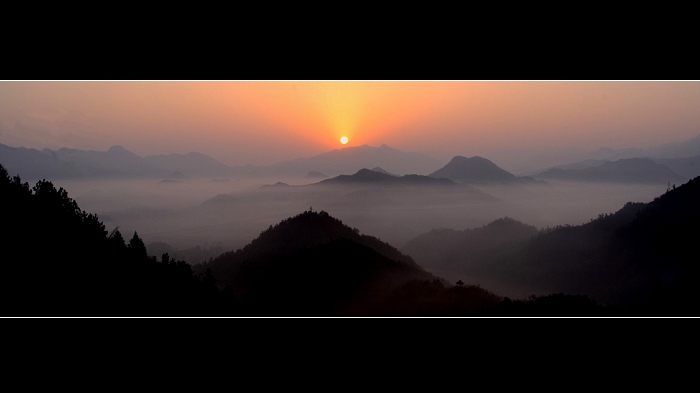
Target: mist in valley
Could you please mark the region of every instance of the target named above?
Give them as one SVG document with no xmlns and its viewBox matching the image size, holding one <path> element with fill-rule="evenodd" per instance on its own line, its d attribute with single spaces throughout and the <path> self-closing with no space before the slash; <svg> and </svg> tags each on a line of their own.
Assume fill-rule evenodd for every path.
<svg viewBox="0 0 700 393">
<path fill-rule="evenodd" d="M 460 230 L 482 226 L 502 217 L 513 218 L 541 229 L 561 225 L 579 225 L 603 213 L 611 213 L 619 209 L 627 202 L 648 202 L 665 191 L 666 185 L 553 182 L 543 185 L 486 185 L 424 188 L 416 187 L 342 186 L 338 185 L 314 186 L 316 180 L 304 178 L 280 178 L 264 179 L 232 178 L 225 181 L 206 178 L 193 178 L 172 182 L 136 179 L 77 181 L 59 181 L 56 185 L 65 188 L 85 210 L 98 214 L 110 231 L 117 227 L 124 233 L 138 232 L 147 244 L 163 242 L 180 251 L 196 247 L 233 250 L 244 246 L 270 225 L 311 208 L 318 211 L 322 210 L 350 225 L 401 248 L 416 236 L 437 228 L 447 228 Z M 216 251 L 212 250 L 205 257 L 216 256 Z M 196 264 L 202 260 L 187 261 Z"/>
</svg>

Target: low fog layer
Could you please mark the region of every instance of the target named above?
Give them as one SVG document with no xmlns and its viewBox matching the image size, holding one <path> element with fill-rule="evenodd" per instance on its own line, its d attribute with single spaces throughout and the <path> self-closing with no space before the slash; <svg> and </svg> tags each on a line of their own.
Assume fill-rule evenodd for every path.
<svg viewBox="0 0 700 393">
<path fill-rule="evenodd" d="M 585 223 L 602 212 L 615 212 L 628 201 L 648 202 L 665 191 L 665 185 L 552 182 L 546 185 L 457 185 L 450 187 L 319 185 L 304 186 L 319 180 L 302 178 L 279 178 L 279 182 L 269 183 L 253 179 L 217 179 L 190 179 L 169 183 L 147 180 L 86 181 L 59 181 L 54 184 L 66 189 L 84 210 L 97 213 L 110 230 L 118 226 L 123 233 L 137 231 L 146 243 L 162 242 L 182 251 L 193 247 L 235 249 L 245 245 L 270 225 L 309 209 L 324 210 L 347 224 L 399 247 L 404 246 L 411 239 L 434 228 L 466 229 L 481 226 L 506 216 L 540 228 L 559 225 Z"/>
<path fill-rule="evenodd" d="M 487 158 L 457 156 L 444 165 L 423 155 L 403 152 L 384 146 L 376 148 L 364 146 L 333 151 L 313 157 L 267 166 L 229 167 L 205 155 L 197 153 L 142 157 L 116 146 L 105 152 L 64 149 L 41 151 L 0 146 L 3 161 L 7 161 L 9 173 L 29 173 L 23 179 L 46 178 L 67 189 L 84 210 L 97 213 L 110 229 L 118 227 L 125 233 L 138 232 L 155 253 L 166 252 L 194 263 L 216 256 L 220 251 L 241 248 L 270 225 L 311 208 L 325 211 L 350 225 L 399 247 L 415 237 L 434 228 L 468 229 L 478 227 L 507 216 L 538 228 L 585 223 L 602 212 L 614 212 L 627 202 L 648 202 L 666 190 L 669 182 L 681 184 L 684 178 L 693 177 L 700 167 L 697 157 L 654 159 L 641 158 L 612 160 L 587 159 L 544 171 L 532 177 L 515 176 Z M 685 152 L 691 154 L 695 145 L 691 139 Z"/>
</svg>

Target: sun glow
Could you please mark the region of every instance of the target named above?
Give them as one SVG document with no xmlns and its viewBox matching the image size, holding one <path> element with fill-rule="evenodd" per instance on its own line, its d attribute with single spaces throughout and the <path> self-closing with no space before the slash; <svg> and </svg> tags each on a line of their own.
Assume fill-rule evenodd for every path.
<svg viewBox="0 0 700 393">
<path fill-rule="evenodd" d="M 343 144 L 347 144 L 348 142 L 348 138 L 345 136 L 344 136 L 340 138 L 340 142 Z"/>
</svg>

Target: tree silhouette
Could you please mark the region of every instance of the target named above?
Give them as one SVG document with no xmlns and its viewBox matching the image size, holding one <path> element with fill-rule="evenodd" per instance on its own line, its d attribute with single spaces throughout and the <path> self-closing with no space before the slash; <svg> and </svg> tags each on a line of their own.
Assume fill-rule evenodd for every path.
<svg viewBox="0 0 700 393">
<path fill-rule="evenodd" d="M 133 236 L 129 243 L 128 247 L 130 254 L 134 257 L 143 259 L 148 258 L 147 251 L 146 247 L 144 243 L 139 237 L 136 231 L 135 231 Z"/>
</svg>

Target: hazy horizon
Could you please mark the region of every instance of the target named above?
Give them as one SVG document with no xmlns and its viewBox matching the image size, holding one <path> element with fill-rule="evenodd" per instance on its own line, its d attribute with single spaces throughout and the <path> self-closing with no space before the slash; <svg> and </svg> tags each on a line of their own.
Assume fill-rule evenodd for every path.
<svg viewBox="0 0 700 393">
<path fill-rule="evenodd" d="M 103 151 L 114 145 L 120 145 L 141 156 L 177 153 L 200 152 L 229 165 L 267 165 L 298 158 L 306 158 L 342 147 L 387 145 L 403 151 L 422 153 L 446 163 L 454 156 L 480 156 L 502 161 L 505 168 L 515 172 L 531 170 L 525 159 L 517 160 L 517 156 L 539 156 L 561 152 L 580 151 L 587 154 L 602 148 L 623 149 L 646 149 L 686 140 L 699 135 L 700 114 L 696 109 L 700 103 L 700 82 L 565 82 L 451 81 L 421 82 L 332 82 L 318 81 L 298 82 L 176 81 L 154 82 L 36 82 L 0 81 L 0 142 L 9 146 L 42 149 L 70 148 Z M 349 137 L 348 145 L 342 145 L 339 140 L 343 136 Z"/>
</svg>

